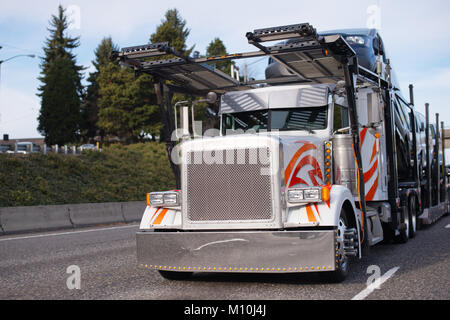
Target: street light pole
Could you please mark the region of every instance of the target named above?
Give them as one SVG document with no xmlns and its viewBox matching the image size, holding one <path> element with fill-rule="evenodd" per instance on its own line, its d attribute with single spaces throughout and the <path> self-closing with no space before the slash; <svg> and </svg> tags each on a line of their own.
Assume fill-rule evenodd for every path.
<svg viewBox="0 0 450 320">
<path fill-rule="evenodd" d="M 20 54 L 9 58 L 5 60 L 0 60 L 0 66 L 3 63 L 18 57 L 25 56 L 33 58 L 36 56 L 33 54 Z M 0 48 L 1 50 L 1 46 Z"/>
<path fill-rule="evenodd" d="M 20 54 L 9 58 L 5 60 L 0 60 L 0 83 L 1 81 L 1 67 L 3 63 L 11 60 L 18 57 L 24 56 L 33 58 L 36 56 L 33 54 Z M 0 45 L 0 49 L 2 48 Z"/>
<path fill-rule="evenodd" d="M 36 57 L 35 56 L 34 54 L 20 54 L 11 57 L 5 60 L 0 60 L 0 90 L 1 88 L 1 68 L 3 63 L 11 60 L 18 57 L 24 56 L 32 58 Z M 0 114 L 0 124 L 1 122 L 1 112 Z M 2 48 L 0 45 L 0 49 Z M 1 94 L 0 96 L 1 98 Z"/>
</svg>

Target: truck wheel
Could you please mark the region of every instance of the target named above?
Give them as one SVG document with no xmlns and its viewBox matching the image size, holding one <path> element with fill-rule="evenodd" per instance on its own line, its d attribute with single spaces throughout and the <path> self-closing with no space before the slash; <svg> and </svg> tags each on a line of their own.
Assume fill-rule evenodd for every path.
<svg viewBox="0 0 450 320">
<path fill-rule="evenodd" d="M 337 236 L 338 240 L 338 253 L 336 257 L 338 261 L 337 266 L 338 264 L 338 269 L 334 271 L 326 272 L 322 274 L 326 281 L 330 282 L 337 283 L 341 282 L 345 280 L 349 272 L 349 257 L 345 254 L 344 247 L 345 246 L 344 239 L 344 233 L 348 226 L 348 220 L 345 212 L 342 208 L 338 225 L 338 232 Z"/>
<path fill-rule="evenodd" d="M 193 272 L 182 272 L 164 271 L 158 270 L 158 271 L 163 278 L 170 280 L 184 280 L 188 279 L 192 276 Z"/>
<path fill-rule="evenodd" d="M 395 236 L 394 240 L 396 243 L 400 243 L 402 244 L 407 242 L 409 238 L 410 223 L 410 219 L 409 217 L 410 215 L 409 210 L 409 206 L 410 205 L 406 206 L 406 210 L 403 210 L 404 214 L 402 214 L 402 216 L 401 223 L 405 225 L 406 227 L 402 230 L 400 230 L 398 235 Z"/>
<path fill-rule="evenodd" d="M 409 238 L 414 238 L 416 233 L 417 227 L 417 204 L 416 197 L 412 195 L 409 199 Z"/>
</svg>

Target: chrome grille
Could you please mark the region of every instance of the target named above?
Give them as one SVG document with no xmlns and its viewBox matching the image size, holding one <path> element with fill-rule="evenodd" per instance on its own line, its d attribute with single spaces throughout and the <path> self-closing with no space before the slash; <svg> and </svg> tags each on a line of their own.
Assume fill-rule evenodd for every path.
<svg viewBox="0 0 450 320">
<path fill-rule="evenodd" d="M 187 216 L 190 221 L 230 221 L 253 220 L 268 220 L 272 218 L 272 197 L 271 176 L 267 174 L 261 174 L 261 169 L 268 170 L 268 164 L 262 164 L 257 161 L 250 160 L 250 154 L 257 149 L 242 149 L 234 152 L 234 159 L 222 151 L 219 155 L 219 161 L 213 164 L 200 163 L 196 165 L 195 160 L 201 158 L 201 151 L 188 152 L 187 156 L 189 160 L 187 166 Z M 267 153 L 268 160 L 270 155 L 269 147 L 261 149 Z M 245 159 L 241 156 L 245 154 Z"/>
</svg>

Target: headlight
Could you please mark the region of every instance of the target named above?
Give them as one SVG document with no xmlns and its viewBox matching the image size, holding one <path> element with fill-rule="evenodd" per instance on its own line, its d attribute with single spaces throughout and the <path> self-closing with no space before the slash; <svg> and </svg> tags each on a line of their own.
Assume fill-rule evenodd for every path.
<svg viewBox="0 0 450 320">
<path fill-rule="evenodd" d="M 307 200 L 320 200 L 320 190 L 318 189 L 306 189 L 308 190 L 304 190 L 304 199 Z"/>
<path fill-rule="evenodd" d="M 303 190 L 297 189 L 293 189 L 295 190 L 288 190 L 288 202 L 295 203 L 299 202 L 303 202 L 304 197 L 304 193 Z"/>
<path fill-rule="evenodd" d="M 163 198 L 165 206 L 166 205 L 171 206 L 175 206 L 179 205 L 179 200 L 178 202 L 179 197 L 178 193 L 171 192 L 169 193 L 165 193 Z"/>
<path fill-rule="evenodd" d="M 179 206 L 180 204 L 180 196 L 179 192 L 175 191 L 169 191 L 165 192 L 157 192 L 149 193 L 147 196 L 147 200 L 148 198 L 147 204 L 155 207 L 170 206 L 168 207 L 175 206 Z"/>
<path fill-rule="evenodd" d="M 364 37 L 358 36 L 348 36 L 345 38 L 347 42 L 362 45 L 364 45 L 365 41 Z"/>
<path fill-rule="evenodd" d="M 321 188 L 319 187 L 313 187 L 311 188 L 299 188 L 289 189 L 287 192 L 287 201 L 290 203 L 300 203 L 315 202 L 319 202 L 322 200 L 321 195 Z"/>
</svg>

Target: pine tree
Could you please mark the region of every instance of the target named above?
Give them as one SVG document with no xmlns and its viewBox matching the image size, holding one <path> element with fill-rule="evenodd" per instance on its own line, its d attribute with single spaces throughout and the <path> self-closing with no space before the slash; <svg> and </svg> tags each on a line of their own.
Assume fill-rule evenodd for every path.
<svg viewBox="0 0 450 320">
<path fill-rule="evenodd" d="M 206 49 L 206 57 L 221 56 L 226 55 L 228 54 L 225 46 L 223 42 L 218 38 L 216 38 L 212 41 L 211 41 Z M 225 60 L 227 61 L 217 61 L 215 64 L 217 69 L 229 75 L 230 75 L 231 71 L 231 65 L 235 63 L 230 60 Z"/>
<path fill-rule="evenodd" d="M 186 20 L 182 19 L 177 9 L 170 9 L 165 13 L 165 18 L 162 22 L 157 28 L 156 32 L 150 36 L 150 43 L 165 42 L 169 42 L 169 46 L 175 48 L 178 52 L 189 56 L 193 50 L 194 46 L 186 50 L 186 42 L 188 35 L 189 37 L 190 30 L 186 28 Z"/>
<path fill-rule="evenodd" d="M 111 55 L 113 51 L 119 50 L 118 46 L 112 42 L 111 36 L 103 39 L 94 52 L 95 56 L 95 60 L 91 62 L 95 68 L 95 71 L 89 74 L 88 80 L 89 84 L 86 91 L 86 95 L 81 107 L 81 111 L 83 120 L 82 131 L 82 135 L 85 140 L 93 139 L 97 134 L 102 136 L 105 134 L 97 127 L 98 115 L 99 86 L 97 80 L 100 72 L 100 68 L 106 66 L 111 60 Z"/>
<path fill-rule="evenodd" d="M 80 103 L 83 92 L 83 88 L 81 83 L 83 67 L 76 64 L 76 56 L 70 52 L 79 46 L 79 37 L 71 38 L 66 33 L 68 26 L 68 20 L 63 7 L 59 6 L 57 15 L 52 15 L 49 31 L 50 35 L 46 40 L 43 50 L 45 55 L 42 57 L 40 82 L 41 80 L 42 84 L 38 89 L 40 91 L 37 95 L 41 97 L 41 105 L 38 129 L 45 138 L 46 144 L 57 144 L 61 145 L 70 142 L 76 141 L 79 135 L 81 118 L 80 113 Z"/>
<path fill-rule="evenodd" d="M 74 84 L 78 79 L 78 75 L 73 66 L 73 62 L 68 56 L 56 56 L 47 70 L 45 78 L 45 83 L 42 87 L 41 100 L 41 108 L 39 118 L 39 125 L 38 129 L 45 135 L 45 140 L 47 144 L 54 144 L 63 145 L 77 140 L 80 120 L 80 97 Z"/>
</svg>

